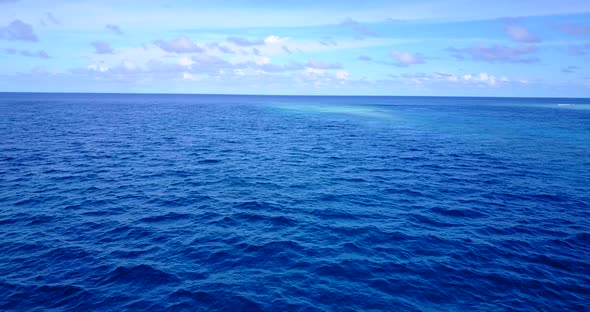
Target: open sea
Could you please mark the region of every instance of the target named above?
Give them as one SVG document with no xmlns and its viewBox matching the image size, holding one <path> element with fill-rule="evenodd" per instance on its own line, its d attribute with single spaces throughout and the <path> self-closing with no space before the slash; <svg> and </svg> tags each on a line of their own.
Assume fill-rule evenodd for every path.
<svg viewBox="0 0 590 312">
<path fill-rule="evenodd" d="M 0 311 L 590 311 L 590 99 L 415 97 L 339 97 L 0 93 Z"/>
</svg>

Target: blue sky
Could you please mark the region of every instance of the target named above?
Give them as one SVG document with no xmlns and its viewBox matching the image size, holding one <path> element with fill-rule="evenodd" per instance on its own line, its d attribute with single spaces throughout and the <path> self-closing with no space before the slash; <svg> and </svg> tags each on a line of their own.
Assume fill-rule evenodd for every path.
<svg viewBox="0 0 590 312">
<path fill-rule="evenodd" d="M 553 1 L 475 1 L 471 0 L 375 1 L 178 1 L 0 0 L 0 91 L 180 93 L 267 94 L 521 96 L 590 97 L 590 1 L 569 0 Z"/>
</svg>

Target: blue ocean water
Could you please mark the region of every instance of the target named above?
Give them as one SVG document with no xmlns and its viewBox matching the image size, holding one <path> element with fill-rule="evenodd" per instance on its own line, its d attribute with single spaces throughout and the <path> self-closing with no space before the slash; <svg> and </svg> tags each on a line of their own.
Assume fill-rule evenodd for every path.
<svg viewBox="0 0 590 312">
<path fill-rule="evenodd" d="M 588 311 L 590 299 L 590 99 L 395 97 L 302 97 L 179 95 L 20 94 L 0 93 L 0 310 L 7 311 L 161 311 Z"/>
</svg>

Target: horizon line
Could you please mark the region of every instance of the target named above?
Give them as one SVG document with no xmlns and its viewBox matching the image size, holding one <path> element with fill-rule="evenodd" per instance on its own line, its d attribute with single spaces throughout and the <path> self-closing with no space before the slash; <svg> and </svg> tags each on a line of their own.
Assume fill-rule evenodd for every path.
<svg viewBox="0 0 590 312">
<path fill-rule="evenodd" d="M 319 94 L 250 94 L 228 93 L 160 93 L 138 92 L 72 92 L 50 91 L 25 91 L 21 92 L 17 91 L 0 91 L 0 94 L 76 94 L 80 95 L 84 94 L 107 95 L 170 95 L 203 96 L 257 96 L 280 97 L 426 97 L 468 98 L 499 98 L 546 99 L 577 99 L 590 100 L 590 97 L 549 97 L 543 96 L 539 97 L 523 96 L 478 96 L 456 95 L 341 95 Z"/>
</svg>

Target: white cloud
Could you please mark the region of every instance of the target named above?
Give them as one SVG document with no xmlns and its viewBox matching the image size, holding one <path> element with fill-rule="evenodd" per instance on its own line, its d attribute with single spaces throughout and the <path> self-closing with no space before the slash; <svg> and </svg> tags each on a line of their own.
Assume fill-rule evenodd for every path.
<svg viewBox="0 0 590 312">
<path fill-rule="evenodd" d="M 485 84 L 492 85 L 492 86 L 496 85 L 498 80 L 495 76 L 487 74 L 488 73 L 481 73 L 475 77 L 474 80 Z"/>
<path fill-rule="evenodd" d="M 243 47 L 252 46 L 263 45 L 265 42 L 265 40 L 261 39 L 250 40 L 250 39 L 235 36 L 231 36 L 226 38 L 226 41 L 233 44 L 237 46 Z"/>
<path fill-rule="evenodd" d="M 335 53 L 350 49 L 361 49 L 375 47 L 384 47 L 407 42 L 413 40 L 385 38 L 369 38 L 362 40 L 357 40 L 351 39 L 339 41 L 337 45 L 326 45 L 316 40 L 312 40 L 291 38 L 282 38 L 278 39 L 283 41 L 283 44 L 264 44 L 246 49 L 248 50 L 236 48 L 236 52 L 235 59 L 241 56 L 245 59 L 249 58 L 253 55 L 269 56 L 280 55 L 289 55 L 289 51 L 293 53 L 305 54 L 331 52 Z M 288 52 L 282 46 L 287 46 L 284 42 L 288 42 Z"/>
<path fill-rule="evenodd" d="M 103 78 L 113 79 L 120 80 L 124 80 L 128 79 L 136 74 L 143 73 L 144 71 L 143 69 L 133 62 L 128 60 L 123 60 L 118 64 L 114 66 L 109 66 L 102 63 L 88 65 L 85 69 L 76 69 L 72 70 L 73 73 L 80 74 L 95 74 L 92 76 Z"/>
<path fill-rule="evenodd" d="M 29 57 L 33 57 L 46 59 L 50 58 L 46 51 L 42 50 L 35 51 L 23 50 L 18 50 L 13 48 L 4 49 L 7 54 L 15 55 L 19 55 Z"/>
<path fill-rule="evenodd" d="M 351 29 L 355 34 L 355 38 L 359 39 L 363 39 L 369 37 L 377 37 L 378 35 L 374 32 L 368 29 L 366 26 L 355 20 L 350 17 L 348 17 L 339 24 L 342 26 L 347 27 Z"/>
<path fill-rule="evenodd" d="M 105 27 L 112 32 L 118 35 L 122 35 L 124 34 L 120 27 L 116 25 L 111 24 L 107 24 Z"/>
<path fill-rule="evenodd" d="M 460 60 L 470 59 L 476 61 L 480 61 L 493 63 L 497 62 L 512 63 L 535 63 L 539 61 L 538 57 L 531 56 L 536 53 L 537 49 L 536 45 L 524 44 L 516 47 L 512 47 L 500 45 L 482 46 L 476 46 L 465 48 L 459 48 L 451 47 L 446 50 L 451 52 L 453 57 Z"/>
<path fill-rule="evenodd" d="M 221 52 L 225 54 L 235 54 L 235 51 L 224 45 L 220 44 L 216 42 L 211 42 L 213 43 L 208 43 L 207 46 L 210 49 L 216 49 Z"/>
<path fill-rule="evenodd" d="M 284 51 L 288 54 L 292 54 L 293 53 L 287 46 L 283 45 L 282 47 L 283 51 Z"/>
<path fill-rule="evenodd" d="M 180 65 L 188 67 L 195 63 L 194 62 L 191 58 L 187 57 L 183 57 L 179 59 L 178 62 Z"/>
<path fill-rule="evenodd" d="M 396 65 L 402 67 L 406 67 L 412 65 L 419 64 L 423 64 L 424 62 L 424 57 L 420 54 L 414 54 L 407 52 L 398 51 L 394 51 L 390 54 L 394 59 L 396 61 Z"/>
<path fill-rule="evenodd" d="M 95 53 L 98 54 L 113 54 L 114 52 L 113 48 L 110 45 L 110 44 L 104 41 L 95 41 L 91 43 L 95 50 Z"/>
<path fill-rule="evenodd" d="M 540 41 L 538 38 L 525 27 L 519 24 L 515 20 L 510 20 L 505 23 L 505 31 L 508 36 L 513 40 L 517 42 L 524 43 L 536 43 Z"/>
<path fill-rule="evenodd" d="M 483 72 L 479 73 L 469 73 L 460 75 L 454 74 L 436 72 L 434 73 L 406 73 L 399 76 L 392 76 L 392 77 L 401 79 L 403 81 L 419 85 L 430 83 L 470 84 L 474 85 L 495 87 L 499 85 L 520 82 L 516 80 L 512 80 L 505 76 L 498 76 Z"/>
<path fill-rule="evenodd" d="M 124 60 L 121 65 L 122 65 L 122 68 L 127 71 L 132 72 L 139 70 L 139 67 L 134 63 L 130 61 L 126 60 Z"/>
<path fill-rule="evenodd" d="M 325 70 L 316 68 L 307 67 L 306 69 L 305 67 L 305 73 L 312 75 L 323 75 L 325 72 Z"/>
<path fill-rule="evenodd" d="M 305 66 L 309 68 L 324 69 L 338 69 L 342 68 L 342 65 L 338 63 L 332 63 L 315 60 L 308 60 L 305 64 Z"/>
<path fill-rule="evenodd" d="M 287 38 L 281 38 L 277 36 L 273 35 L 270 35 L 264 39 L 264 43 L 267 44 L 278 44 L 283 42 L 287 40 Z"/>
<path fill-rule="evenodd" d="M 511 81 L 504 76 L 500 77 L 495 76 L 487 73 L 471 74 L 466 74 L 462 76 L 450 75 L 446 74 L 440 74 L 439 72 L 439 77 L 444 76 L 447 81 L 452 82 L 465 82 L 469 83 L 482 84 L 491 86 L 495 86 L 501 83 L 507 83 Z"/>
<path fill-rule="evenodd" d="M 91 64 L 86 68 L 92 71 L 101 72 L 106 72 L 110 69 L 107 66 L 98 64 Z"/>
<path fill-rule="evenodd" d="M 154 41 L 154 44 L 163 50 L 167 52 L 174 53 L 197 53 L 205 51 L 189 38 L 184 36 L 179 37 L 179 38 L 166 41 L 167 40 L 158 40 Z"/>
<path fill-rule="evenodd" d="M 146 72 L 157 74 L 172 74 L 181 73 L 189 69 L 187 67 L 180 64 L 172 63 L 166 63 L 159 60 L 152 59 L 145 63 Z"/>
<path fill-rule="evenodd" d="M 335 73 L 336 78 L 340 80 L 349 80 L 350 78 L 350 76 L 348 72 L 344 70 L 340 70 Z"/>
<path fill-rule="evenodd" d="M 182 78 L 186 80 L 193 80 L 195 79 L 194 75 L 188 72 L 183 72 L 182 74 Z"/>
<path fill-rule="evenodd" d="M 34 31 L 32 26 L 18 19 L 15 19 L 8 25 L 4 27 L 0 27 L 0 39 L 10 40 L 31 41 L 38 41 L 38 38 Z"/>
</svg>

